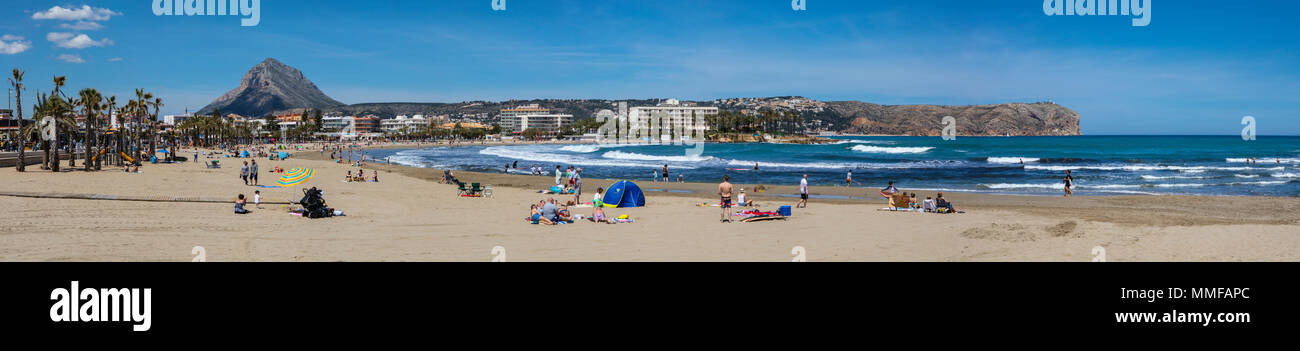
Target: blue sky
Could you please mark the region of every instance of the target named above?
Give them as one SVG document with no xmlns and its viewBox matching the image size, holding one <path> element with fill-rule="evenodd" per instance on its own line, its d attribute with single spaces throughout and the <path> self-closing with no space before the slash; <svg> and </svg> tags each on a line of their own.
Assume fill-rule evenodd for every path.
<svg viewBox="0 0 1300 351">
<path fill-rule="evenodd" d="M 262 0 L 260 26 L 241 27 L 237 16 L 153 16 L 151 0 L 65 1 L 9 0 L 0 10 L 0 68 L 18 67 L 27 71 L 28 97 L 51 88 L 50 77 L 67 74 L 70 91 L 91 86 L 121 98 L 142 87 L 164 98 L 164 114 L 198 109 L 236 85 L 245 71 L 268 56 L 300 69 L 327 94 L 343 102 L 449 102 L 522 98 L 675 98 L 701 100 L 729 97 L 800 95 L 822 100 L 857 100 L 887 104 L 967 104 L 1052 100 L 1082 113 L 1084 134 L 1238 134 L 1243 115 L 1256 116 L 1260 135 L 1300 135 L 1300 31 L 1292 19 L 1300 4 L 1289 1 L 1155 0 L 1148 27 L 1133 27 L 1129 16 L 1045 16 L 1042 0 L 945 1 L 935 0 L 866 1 L 807 0 L 807 11 L 792 11 L 789 0 L 682 1 L 507 0 L 507 11 L 492 11 L 491 0 L 395 1 Z M 78 9 L 91 5 L 90 20 L 36 19 L 55 6 Z"/>
</svg>

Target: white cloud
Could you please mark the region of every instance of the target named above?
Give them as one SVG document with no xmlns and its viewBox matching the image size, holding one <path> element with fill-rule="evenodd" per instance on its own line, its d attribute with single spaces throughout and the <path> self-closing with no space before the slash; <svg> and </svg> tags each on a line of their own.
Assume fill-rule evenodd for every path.
<svg viewBox="0 0 1300 351">
<path fill-rule="evenodd" d="M 31 48 L 31 41 L 25 41 L 23 37 L 9 34 L 6 34 L 0 37 L 0 54 L 11 55 L 21 53 Z"/>
<path fill-rule="evenodd" d="M 93 46 L 100 47 L 108 45 L 113 45 L 113 42 L 107 38 L 97 41 L 85 34 L 80 34 L 65 32 L 52 32 L 47 34 L 47 40 L 62 48 L 75 49 L 81 49 Z"/>
<path fill-rule="evenodd" d="M 113 57 L 115 58 L 111 58 L 107 61 L 112 62 L 119 62 L 123 60 L 121 57 Z"/>
<path fill-rule="evenodd" d="M 66 8 L 59 6 L 55 6 L 45 11 L 37 12 L 32 15 L 32 19 L 41 20 L 90 21 L 107 21 L 113 16 L 120 16 L 121 12 L 116 12 L 109 9 L 101 8 L 93 8 L 88 5 L 84 5 L 80 8 Z"/>
<path fill-rule="evenodd" d="M 66 23 L 60 24 L 58 27 L 71 30 L 83 31 L 98 30 L 103 28 L 102 24 L 95 22 L 82 21 L 78 21 L 72 24 Z"/>
<path fill-rule="evenodd" d="M 80 64 L 86 61 L 79 56 L 81 55 L 73 54 L 62 54 L 57 57 L 57 59 L 66 62 Z"/>
</svg>

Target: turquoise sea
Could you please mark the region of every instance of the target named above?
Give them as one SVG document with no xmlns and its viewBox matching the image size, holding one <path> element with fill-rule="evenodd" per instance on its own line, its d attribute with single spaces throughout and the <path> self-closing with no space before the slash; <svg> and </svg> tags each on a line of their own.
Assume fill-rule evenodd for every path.
<svg viewBox="0 0 1300 351">
<path fill-rule="evenodd" d="M 1077 195 L 1176 194 L 1300 196 L 1300 137 L 1261 137 L 1247 142 L 1239 136 L 1082 136 L 1074 137 L 962 137 L 948 142 L 938 137 L 840 137 L 834 145 L 800 145 L 763 143 L 737 144 L 705 144 L 703 155 L 689 156 L 683 146 L 659 145 L 537 145 L 437 147 L 419 149 L 370 151 L 371 156 L 410 166 L 491 172 L 530 173 L 530 166 L 540 166 L 550 174 L 557 165 L 583 167 L 585 177 L 647 181 L 667 163 L 673 181 L 681 174 L 687 182 L 718 182 L 724 173 L 740 184 L 794 185 L 805 172 L 813 185 L 843 186 L 848 172 L 853 171 L 854 186 L 882 188 L 891 180 L 904 190 L 977 192 L 1019 194 L 1060 194 L 1063 187 L 1061 180 L 1067 170 L 1073 170 Z M 517 162 L 519 169 L 504 169 Z"/>
</svg>

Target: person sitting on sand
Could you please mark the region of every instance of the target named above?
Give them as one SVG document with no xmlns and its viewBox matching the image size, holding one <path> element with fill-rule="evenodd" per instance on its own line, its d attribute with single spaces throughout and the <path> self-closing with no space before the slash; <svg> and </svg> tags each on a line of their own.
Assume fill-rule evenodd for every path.
<svg viewBox="0 0 1300 351">
<path fill-rule="evenodd" d="M 548 220 L 543 223 L 549 224 L 553 224 L 559 220 L 559 210 L 555 203 L 552 197 L 549 201 L 544 201 L 542 202 L 540 211 L 542 215 L 542 218 Z"/>
<path fill-rule="evenodd" d="M 740 192 L 737 196 L 737 205 L 744 207 L 757 207 L 758 205 L 757 203 L 749 201 L 746 196 L 745 188 L 740 188 Z"/>
<path fill-rule="evenodd" d="M 947 210 L 943 213 L 958 213 L 953 203 L 948 201 L 944 198 L 943 193 L 938 193 L 937 196 L 936 203 L 938 210 Z"/>
<path fill-rule="evenodd" d="M 378 171 L 373 171 L 372 180 L 372 182 L 379 182 L 378 177 Z"/>
<path fill-rule="evenodd" d="M 530 215 L 525 220 L 533 224 L 543 224 L 544 221 L 546 225 L 547 224 L 551 224 L 550 221 L 545 219 L 539 209 L 540 204 L 532 204 L 530 207 Z"/>
<path fill-rule="evenodd" d="M 592 219 L 596 222 L 600 223 L 601 222 L 605 222 L 607 219 L 604 211 L 602 206 L 596 206 L 593 212 Z"/>
<path fill-rule="evenodd" d="M 937 208 L 935 202 L 931 197 L 927 196 L 925 200 L 923 201 L 922 206 L 923 210 L 930 213 L 935 212 Z"/>
<path fill-rule="evenodd" d="M 237 199 L 235 203 L 234 214 L 246 214 L 252 212 L 245 209 L 246 202 L 245 195 L 239 194 Z"/>
<path fill-rule="evenodd" d="M 352 172 L 351 170 L 348 170 L 346 175 L 345 178 L 345 182 L 351 182 L 353 181 L 353 177 Z"/>
<path fill-rule="evenodd" d="M 920 204 L 917 200 L 917 196 L 914 192 L 909 194 L 908 206 L 911 210 L 912 209 L 920 208 Z"/>
<path fill-rule="evenodd" d="M 558 222 L 570 222 L 572 219 L 572 215 L 567 205 L 560 205 L 557 212 L 557 216 Z"/>
<path fill-rule="evenodd" d="M 604 191 L 603 187 L 598 187 L 592 201 L 593 206 L 599 208 L 603 207 L 603 195 Z"/>
</svg>

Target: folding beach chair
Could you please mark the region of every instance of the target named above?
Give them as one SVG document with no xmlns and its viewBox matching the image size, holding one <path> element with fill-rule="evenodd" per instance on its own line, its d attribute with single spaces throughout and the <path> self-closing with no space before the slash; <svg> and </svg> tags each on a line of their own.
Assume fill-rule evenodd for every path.
<svg viewBox="0 0 1300 351">
<path fill-rule="evenodd" d="M 472 186 L 470 191 L 470 195 L 479 195 L 483 190 L 480 183 L 472 183 Z"/>
<path fill-rule="evenodd" d="M 467 195 L 469 194 L 469 190 L 471 190 L 467 187 L 466 183 L 461 182 L 457 182 L 459 192 L 458 196 Z"/>
</svg>

